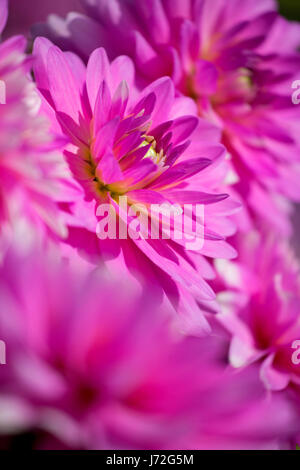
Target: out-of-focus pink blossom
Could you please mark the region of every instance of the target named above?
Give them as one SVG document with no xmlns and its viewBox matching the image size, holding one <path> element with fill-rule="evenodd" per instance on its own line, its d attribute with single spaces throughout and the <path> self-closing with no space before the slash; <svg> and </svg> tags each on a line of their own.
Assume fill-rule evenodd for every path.
<svg viewBox="0 0 300 470">
<path fill-rule="evenodd" d="M 63 265 L 43 253 L 34 253 L 24 258 L 9 251 L 0 270 L 0 336 L 6 343 L 7 363 L 0 366 L 0 432 L 7 437 L 21 432 L 40 430 L 37 436 L 52 435 L 57 441 L 36 441 L 36 447 L 53 448 L 62 447 L 80 449 L 225 449 L 279 448 L 300 429 L 293 410 L 293 406 L 280 392 L 268 397 L 254 367 L 239 373 L 223 366 L 226 343 L 214 337 L 198 338 L 180 336 L 171 326 L 171 312 L 159 306 L 153 292 L 142 292 L 137 284 L 133 285 L 124 279 L 108 277 L 105 272 L 99 271 L 86 275 L 80 270 Z"/>
<path fill-rule="evenodd" d="M 92 49 L 101 45 L 106 48 L 111 59 L 122 52 L 132 57 L 142 80 L 147 82 L 164 75 L 171 76 L 179 92 L 195 99 L 199 113 L 217 123 L 223 130 L 223 141 L 230 153 L 233 172 L 231 181 L 244 200 L 249 215 L 240 221 L 244 229 L 248 229 L 253 215 L 263 218 L 279 231 L 286 234 L 290 231 L 288 201 L 300 201 L 299 180 L 300 173 L 299 154 L 299 107 L 292 104 L 292 82 L 300 77 L 300 55 L 297 51 L 300 42 L 299 25 L 285 20 L 277 14 L 275 0 L 244 0 L 151 0 L 121 1 L 99 0 L 93 1 L 83 0 L 87 14 L 69 14 L 64 22 L 56 16 L 50 23 L 39 30 L 63 47 L 74 50 L 86 59 Z"/>
<path fill-rule="evenodd" d="M 300 369 L 297 358 L 297 346 L 295 342 L 300 340 L 300 324 L 299 320 L 300 300 L 300 272 L 298 262 L 286 243 L 276 241 L 271 235 L 263 236 L 254 231 L 246 237 L 239 240 L 236 245 L 239 252 L 239 262 L 227 265 L 220 263 L 219 269 L 225 283 L 222 290 L 219 285 L 221 303 L 224 303 L 224 311 L 219 318 L 232 334 L 232 338 L 229 356 L 231 364 L 238 368 L 256 362 L 261 364 L 260 375 L 262 380 L 267 388 L 273 390 L 285 389 L 289 385 L 300 384 Z"/>
<path fill-rule="evenodd" d="M 57 187 L 60 175 L 58 154 L 52 152 L 59 144 L 58 139 L 50 135 L 48 121 L 37 116 L 37 109 L 39 105 L 39 98 L 29 77 L 31 59 L 25 55 L 26 41 L 23 36 L 13 36 L 0 44 L 0 69 L 1 87 L 0 124 L 0 253 L 3 249 L 20 225 L 24 221 L 44 232 L 50 232 L 61 237 L 66 235 L 66 229 L 60 219 L 55 200 L 57 195 Z M 0 28 L 4 28 L 7 15 L 7 1 L 0 1 Z"/>
<path fill-rule="evenodd" d="M 69 203 L 62 206 L 69 230 L 68 243 L 99 262 L 119 258 L 124 261 L 128 269 L 151 280 L 175 302 L 177 310 L 184 311 L 185 326 L 205 330 L 209 327 L 203 316 L 198 311 L 196 300 L 203 305 L 207 302 L 214 308 L 214 294 L 205 280 L 213 277 L 213 271 L 204 256 L 234 258 L 235 252 L 224 239 L 236 229 L 227 216 L 237 210 L 239 206 L 225 194 L 218 191 L 226 170 L 224 163 L 224 147 L 218 143 L 219 133 L 215 126 L 197 117 L 194 103 L 191 99 L 183 97 L 176 98 L 173 84 L 169 77 L 160 78 L 141 91 L 136 88 L 133 62 L 128 57 L 120 56 L 110 64 L 103 48 L 93 51 L 86 68 L 78 57 L 71 53 L 64 53 L 44 38 L 38 38 L 34 45 L 34 71 L 37 84 L 43 101 L 42 110 L 51 119 L 53 130 L 68 138 L 69 143 L 64 153 L 73 176 L 66 191 Z M 150 220 L 151 204 L 164 204 L 178 205 L 184 213 L 184 204 L 190 204 L 190 219 L 203 229 L 195 236 L 204 242 L 201 250 L 196 247 L 192 253 L 187 250 L 185 236 L 191 236 L 191 229 L 184 224 L 184 238 L 177 238 L 171 229 L 170 240 L 160 235 L 158 239 L 153 239 Z M 126 213 L 120 203 L 120 196 L 127 196 L 128 206 L 141 203 L 146 209 L 146 222 L 141 221 L 137 239 L 127 238 L 117 232 L 115 239 L 99 240 L 96 233 L 101 216 L 96 211 L 100 204 L 108 203 L 127 228 L 134 216 Z M 197 218 L 197 205 L 204 205 L 204 220 Z"/>
</svg>

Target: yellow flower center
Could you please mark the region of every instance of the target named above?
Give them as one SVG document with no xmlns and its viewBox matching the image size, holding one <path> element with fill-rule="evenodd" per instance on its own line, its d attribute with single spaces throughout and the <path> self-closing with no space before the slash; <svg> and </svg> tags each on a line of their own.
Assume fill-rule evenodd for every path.
<svg viewBox="0 0 300 470">
<path fill-rule="evenodd" d="M 151 146 L 143 158 L 150 158 L 155 164 L 159 166 L 163 166 L 165 163 L 165 157 L 161 148 L 160 152 L 156 152 L 156 142 L 153 136 L 145 136 L 145 140 L 143 142 L 140 147 L 148 146 L 151 142 Z"/>
</svg>

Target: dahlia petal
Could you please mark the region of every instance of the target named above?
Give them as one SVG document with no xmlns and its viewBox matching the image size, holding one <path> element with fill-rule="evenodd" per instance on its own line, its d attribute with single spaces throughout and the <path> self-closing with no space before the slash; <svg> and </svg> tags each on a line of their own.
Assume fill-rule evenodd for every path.
<svg viewBox="0 0 300 470">
<path fill-rule="evenodd" d="M 36 194 L 34 199 L 32 201 L 32 205 L 36 212 L 39 216 L 51 230 L 63 239 L 67 238 L 68 230 L 62 218 L 61 214 L 58 215 L 57 207 L 55 203 L 47 198 Z"/>
<path fill-rule="evenodd" d="M 123 174 L 117 161 L 113 154 L 105 153 L 100 160 L 96 169 L 96 175 L 106 184 L 110 184 L 124 179 Z"/>
<path fill-rule="evenodd" d="M 179 158 L 179 157 L 183 155 L 186 150 L 189 146 L 191 142 L 190 140 L 189 140 L 184 143 L 176 146 L 177 147 L 173 147 L 171 144 L 170 147 L 166 152 L 166 165 L 168 166 L 172 166 Z M 168 142 L 171 140 L 172 135 L 171 131 L 169 134 L 164 137 L 165 141 Z"/>
<path fill-rule="evenodd" d="M 238 254 L 236 250 L 228 243 L 224 241 L 213 241 L 205 239 L 203 245 L 201 249 L 201 254 L 208 257 L 213 258 L 217 258 L 232 259 L 236 258 Z"/>
<path fill-rule="evenodd" d="M 180 182 L 183 179 L 189 178 L 202 170 L 211 164 L 211 161 L 208 159 L 198 158 L 200 159 L 187 160 L 174 166 L 170 168 L 163 173 L 151 184 L 151 188 L 163 187 Z"/>
<path fill-rule="evenodd" d="M 83 159 L 82 159 L 76 154 L 66 150 L 65 149 L 64 154 L 69 165 L 71 171 L 75 178 L 80 181 L 85 180 L 85 181 L 89 181 L 91 177 L 90 178 L 90 174 L 87 170 L 86 164 Z"/>
<path fill-rule="evenodd" d="M 230 47 L 230 41 L 233 44 L 238 41 L 243 47 L 245 43 L 244 42 L 255 38 L 255 43 L 254 49 L 262 41 L 265 36 L 265 31 L 272 28 L 273 24 L 277 17 L 277 13 L 273 11 L 270 11 L 256 17 L 254 21 L 245 21 L 234 26 L 224 35 L 223 45 Z M 256 41 L 257 39 L 258 43 Z"/>
<path fill-rule="evenodd" d="M 227 19 L 232 21 L 236 15 L 239 21 L 243 21 L 255 18 L 260 15 L 264 13 L 276 10 L 277 6 L 275 0 L 263 0 L 260 2 L 255 2 L 255 0 L 245 0 L 242 5 L 238 0 L 234 0 L 228 4 L 227 11 Z"/>
<path fill-rule="evenodd" d="M 127 83 L 129 88 L 132 89 L 134 85 L 135 73 L 134 65 L 132 61 L 129 57 L 125 56 L 119 56 L 112 62 L 110 67 L 111 77 L 111 87 L 113 91 L 117 89 L 117 87 L 123 79 Z"/>
<path fill-rule="evenodd" d="M 200 48 L 199 34 L 197 29 L 195 25 L 192 21 L 188 20 L 184 20 L 180 26 L 180 37 L 179 48 L 183 66 L 186 70 L 189 68 L 191 60 L 197 59 Z"/>
<path fill-rule="evenodd" d="M 107 81 L 103 81 L 100 86 L 97 95 L 94 108 L 94 125 L 93 134 L 96 135 L 101 128 L 107 121 L 109 115 L 110 117 L 111 105 L 111 97 L 109 88 L 106 82 Z"/>
<path fill-rule="evenodd" d="M 171 127 L 172 137 L 172 142 L 174 146 L 179 144 L 183 141 L 187 140 L 197 127 L 199 122 L 197 116 L 183 116 L 185 117 L 178 118 L 174 120 Z"/>
<path fill-rule="evenodd" d="M 180 293 L 180 298 L 178 306 L 178 311 L 181 313 L 178 316 L 178 321 L 180 329 L 184 334 L 189 335 L 193 335 L 201 337 L 211 334 L 211 327 L 206 319 L 204 314 L 199 313 L 199 302 L 196 302 L 192 295 L 190 295 L 186 288 L 179 289 Z M 208 303 L 211 304 L 214 302 L 210 300 Z"/>
<path fill-rule="evenodd" d="M 290 50 L 297 50 L 299 43 L 299 36 L 300 30 L 299 23 L 293 23 L 288 21 L 284 18 L 277 16 L 276 20 L 264 42 L 260 48 L 260 52 L 264 54 L 271 53 L 274 51 L 274 48 L 281 53 L 285 53 L 290 54 Z M 284 42 L 282 39 L 284 36 Z"/>
<path fill-rule="evenodd" d="M 47 69 L 47 60 L 48 52 L 53 45 L 48 39 L 41 37 L 37 37 L 34 42 L 33 49 L 33 53 L 34 59 L 33 68 L 36 82 L 38 87 L 43 90 L 49 90 L 49 85 Z"/>
<path fill-rule="evenodd" d="M 286 166 L 280 167 L 280 173 L 281 177 L 279 182 L 278 187 L 279 192 L 283 194 L 290 199 L 296 202 L 300 201 L 300 190 L 299 186 L 300 170 L 300 166 L 296 164 L 288 167 Z"/>
<path fill-rule="evenodd" d="M 132 152 L 139 148 L 140 146 L 143 142 L 143 137 L 142 139 L 141 134 L 139 131 L 135 131 L 130 134 L 115 145 L 115 149 L 117 149 L 119 157 L 119 159 L 123 159 L 127 154 Z"/>
<path fill-rule="evenodd" d="M 221 162 L 223 162 L 225 157 L 226 151 L 225 147 L 221 144 L 217 144 L 213 145 L 206 142 L 195 142 L 192 138 L 191 143 L 184 153 L 184 154 L 179 160 L 179 164 L 183 164 L 188 161 L 205 160 L 209 160 L 212 166 L 211 170 L 216 170 L 216 166 L 221 166 Z M 198 135 L 198 131 L 196 134 L 196 140 Z M 203 175 L 199 172 L 199 176 Z M 206 168 L 209 170 L 209 167 Z"/>
<path fill-rule="evenodd" d="M 273 121 L 266 119 L 261 119 L 256 127 L 256 128 L 261 137 L 265 136 L 284 143 L 290 144 L 294 143 L 294 141 L 288 133 L 288 131 L 287 131 L 278 125 Z"/>
<path fill-rule="evenodd" d="M 153 128 L 160 124 L 161 118 L 162 113 L 167 117 L 172 107 L 174 100 L 175 94 L 173 82 L 168 77 L 164 77 L 157 80 L 150 85 L 143 91 L 143 95 L 146 96 L 153 92 L 155 94 L 156 98 L 154 109 L 151 115 L 152 126 Z"/>
<path fill-rule="evenodd" d="M 120 162 L 121 168 L 125 171 L 134 165 L 138 165 L 140 161 L 143 164 L 142 160 L 147 161 L 151 161 L 151 159 L 144 159 L 147 153 L 151 148 L 151 144 L 147 145 L 143 145 L 138 148 L 134 150 L 130 153 L 122 158 Z M 157 168 L 156 164 L 154 168 Z"/>
<path fill-rule="evenodd" d="M 109 64 L 106 52 L 102 47 L 98 49 L 94 50 L 89 59 L 87 66 L 86 80 L 88 96 L 90 101 L 91 108 L 94 109 L 99 89 L 102 82 L 106 81 L 109 86 L 110 73 Z"/>
<path fill-rule="evenodd" d="M 166 121 L 151 130 L 151 133 L 154 138 L 158 141 L 160 141 L 162 140 L 165 133 L 169 131 L 172 125 L 173 121 Z"/>
<path fill-rule="evenodd" d="M 156 54 L 154 50 L 149 43 L 138 31 L 134 30 L 131 34 L 132 34 L 132 39 L 134 43 L 134 55 L 135 61 L 138 65 L 140 67 L 146 66 L 149 61 L 156 58 Z"/>
<path fill-rule="evenodd" d="M 260 376 L 265 385 L 267 389 L 272 389 L 270 390 L 277 391 L 282 390 L 286 388 L 290 380 L 288 373 L 280 372 L 273 367 L 274 355 L 270 354 L 264 361 L 261 367 L 260 372 Z"/>
<path fill-rule="evenodd" d="M 165 0 L 164 2 L 164 6 L 166 10 L 169 17 L 178 18 L 190 18 L 191 14 L 191 4 L 190 0 L 188 0 L 184 2 L 181 1 L 183 0 Z"/>
<path fill-rule="evenodd" d="M 224 21 L 224 3 L 220 0 L 216 0 L 214 4 L 214 8 L 212 12 L 210 3 L 206 0 L 199 0 L 194 3 L 192 13 L 196 23 L 197 29 L 201 31 L 201 41 L 205 43 L 208 41 L 213 32 L 217 27 L 219 23 Z"/>
<path fill-rule="evenodd" d="M 218 144 L 220 141 L 221 133 L 221 129 L 213 124 L 199 117 L 199 124 L 193 135 L 193 138 L 189 147 L 189 155 L 193 155 L 195 157 L 199 156 L 196 152 L 201 151 L 201 147 L 205 146 L 208 147 L 207 142 L 210 145 L 214 144 Z M 226 148 L 223 147 L 224 153 Z"/>
<path fill-rule="evenodd" d="M 152 68 L 154 73 L 157 70 L 161 70 L 160 75 L 166 75 L 170 76 L 174 84 L 180 83 L 180 81 L 183 77 L 183 70 L 178 51 L 174 47 L 168 46 L 163 51 L 161 57 L 157 57 L 155 61 L 151 61 L 148 65 L 149 69 L 149 78 L 151 78 L 151 74 L 153 76 L 153 80 L 158 75 L 151 73 Z"/>
<path fill-rule="evenodd" d="M 193 252 L 193 261 L 198 269 L 203 275 L 204 279 L 208 280 L 212 280 L 215 279 L 216 275 L 214 268 L 212 267 L 210 263 L 205 257 L 200 254 L 195 252 L 194 254 Z"/>
<path fill-rule="evenodd" d="M 93 143 L 92 144 L 92 152 L 97 163 L 101 157 L 109 148 L 113 148 L 113 144 L 118 125 L 119 125 L 119 118 L 115 118 L 110 121 L 101 128 L 97 134 Z"/>
<path fill-rule="evenodd" d="M 80 147 L 87 147 L 88 137 L 88 133 L 87 126 L 81 126 L 76 123 L 70 116 L 64 113 L 60 112 L 56 112 L 55 116 L 57 121 L 60 125 L 63 131 L 69 138 L 73 144 L 77 144 Z"/>
<path fill-rule="evenodd" d="M 211 95 L 215 93 L 217 88 L 218 72 L 216 68 L 213 64 L 209 62 L 204 60 L 198 59 L 196 63 L 195 82 L 195 86 L 196 84 L 195 90 L 200 94 L 207 95 Z"/>
<path fill-rule="evenodd" d="M 174 120 L 175 119 L 184 115 L 188 116 L 189 115 L 196 116 L 197 114 L 197 106 L 196 102 L 192 98 L 186 97 L 177 97 L 173 104 L 169 114 L 170 119 Z M 207 125 L 208 123 L 209 122 L 203 120 Z"/>
<path fill-rule="evenodd" d="M 141 99 L 139 101 L 134 108 L 132 112 L 137 115 L 141 114 L 144 116 L 150 116 L 152 113 L 154 109 L 157 98 L 154 92 L 149 92 Z"/>
<path fill-rule="evenodd" d="M 255 356 L 255 350 L 251 342 L 243 340 L 238 336 L 235 336 L 232 340 L 230 346 L 229 357 L 230 363 L 233 367 L 237 368 L 246 366 L 252 361 Z"/>
<path fill-rule="evenodd" d="M 280 210 L 271 194 L 269 194 L 258 184 L 252 183 L 250 192 L 248 198 L 248 204 L 253 210 L 259 214 L 273 226 L 277 228 L 278 231 L 287 235 L 290 233 L 291 228 L 288 220 L 286 220 L 285 214 Z"/>
<path fill-rule="evenodd" d="M 114 24 L 118 24 L 121 18 L 121 12 L 120 5 L 118 0 L 112 0 L 108 2 L 107 0 L 97 0 L 97 3 L 88 1 L 87 8 L 91 8 L 91 12 L 95 13 L 95 16 L 99 15 L 104 22 L 111 20 Z"/>
<path fill-rule="evenodd" d="M 179 266 L 178 261 L 173 252 L 164 244 L 159 241 L 151 240 L 134 240 L 134 242 L 150 259 L 155 264 L 162 269 L 172 273 L 172 277 L 178 282 L 189 288 L 191 292 L 198 291 L 198 295 L 201 292 L 202 299 L 210 300 L 214 298 L 214 294 L 210 287 L 200 278 L 196 279 L 193 275 L 193 271 L 186 271 L 185 268 Z"/>
<path fill-rule="evenodd" d="M 79 90 L 83 90 L 86 79 L 86 68 L 82 60 L 75 54 L 71 52 L 65 52 L 64 56 L 68 62 L 70 68 L 74 77 L 77 81 Z"/>
<path fill-rule="evenodd" d="M 168 199 L 162 196 L 161 193 L 155 191 L 142 189 L 137 190 L 129 191 L 127 194 L 131 201 L 132 200 L 133 200 L 137 202 L 142 202 L 146 204 L 159 204 L 167 202 L 168 204 Z"/>
<path fill-rule="evenodd" d="M 149 34 L 154 42 L 160 43 L 161 42 L 168 42 L 170 34 L 170 28 L 169 23 L 162 5 L 161 0 L 152 0 L 151 8 L 147 5 L 143 3 L 138 3 L 137 7 L 141 12 L 141 13 L 146 19 Z"/>
<path fill-rule="evenodd" d="M 168 190 L 167 193 L 169 198 L 173 201 L 182 204 L 210 204 L 218 202 L 228 198 L 228 194 L 211 194 L 195 191 L 186 191 Z"/>
<path fill-rule="evenodd" d="M 26 38 L 23 36 L 19 35 L 10 38 L 1 43 L 0 50 L 0 59 L 2 60 L 9 54 L 18 52 L 19 54 L 25 53 L 27 44 Z"/>
<path fill-rule="evenodd" d="M 207 215 L 210 216 L 210 215 L 214 217 L 216 215 L 232 215 L 236 213 L 241 210 L 242 204 L 234 199 L 232 198 L 229 198 L 219 201 L 216 205 L 212 206 L 208 205 L 205 209 Z"/>
<path fill-rule="evenodd" d="M 111 113 L 111 118 L 118 116 L 122 119 L 124 115 L 127 106 L 129 94 L 129 91 L 127 83 L 123 80 L 119 85 L 115 92 L 115 93 L 112 98 Z"/>
<path fill-rule="evenodd" d="M 57 111 L 67 114 L 78 124 L 80 119 L 80 114 L 82 111 L 81 99 L 77 81 L 74 77 L 69 65 L 62 52 L 57 48 L 53 47 L 48 50 L 48 60 L 47 69 L 49 84 L 51 95 L 56 107 Z"/>
<path fill-rule="evenodd" d="M 147 178 L 151 177 L 151 174 L 157 170 L 157 166 L 149 159 L 144 159 L 143 161 L 131 164 L 129 168 L 123 172 L 127 187 L 130 189 L 130 196 L 131 198 L 133 191 L 132 186 L 133 186 Z"/>
</svg>

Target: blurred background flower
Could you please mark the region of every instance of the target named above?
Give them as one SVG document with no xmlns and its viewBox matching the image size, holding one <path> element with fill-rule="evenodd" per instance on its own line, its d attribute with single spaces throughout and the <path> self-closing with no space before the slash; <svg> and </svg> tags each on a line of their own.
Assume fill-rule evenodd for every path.
<svg viewBox="0 0 300 470">
<path fill-rule="evenodd" d="M 229 351 L 229 361 L 235 368 L 244 367 L 248 364 L 258 362 L 260 366 L 260 377 L 268 390 L 281 390 L 287 387 L 298 390 L 300 383 L 300 368 L 292 361 L 293 349 L 292 344 L 300 338 L 300 324 L 299 320 L 300 302 L 300 272 L 299 263 L 289 245 L 284 241 L 280 242 L 271 234 L 265 234 L 257 232 L 249 232 L 246 237 L 237 236 L 235 245 L 239 253 L 239 262 L 234 264 L 229 262 L 220 266 L 224 284 L 218 288 L 220 292 L 219 299 L 223 306 L 222 312 L 219 317 L 222 323 L 232 334 L 231 345 Z"/>
<path fill-rule="evenodd" d="M 63 174 L 63 164 L 56 150 L 62 146 L 62 141 L 49 131 L 50 125 L 45 117 L 41 118 L 37 114 L 40 105 L 40 101 L 30 74 L 32 59 L 26 55 L 26 40 L 24 36 L 18 35 L 0 42 L 0 76 L 4 87 L 5 97 L 5 103 L 0 105 L 0 258 L 11 238 L 19 237 L 19 242 L 26 242 L 34 230 L 42 236 L 62 237 L 66 235 L 66 230 L 60 217 L 56 201 L 59 191 L 59 180 Z M 0 6 L 1 30 L 5 27 L 6 0 L 2 0 Z"/>
<path fill-rule="evenodd" d="M 161 306 L 152 291 L 140 291 L 138 286 L 118 277 L 112 277 L 100 270 L 87 274 L 81 268 L 72 268 L 41 252 L 34 252 L 23 258 L 10 249 L 0 270 L 1 291 L 0 336 L 6 343 L 8 363 L 0 368 L 0 446 L 13 446 L 17 435 L 31 435 L 33 448 L 108 449 L 274 449 L 287 447 L 289 441 L 300 429 L 299 419 L 293 402 L 280 392 L 268 397 L 255 366 L 237 373 L 226 365 L 227 337 L 210 336 L 203 338 L 182 336 L 172 327 L 170 310 Z"/>
</svg>

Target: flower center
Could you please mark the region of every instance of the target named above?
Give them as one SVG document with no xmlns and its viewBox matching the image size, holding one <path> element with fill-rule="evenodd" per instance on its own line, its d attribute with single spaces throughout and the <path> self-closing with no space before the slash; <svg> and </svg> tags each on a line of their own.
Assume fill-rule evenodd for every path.
<svg viewBox="0 0 300 470">
<path fill-rule="evenodd" d="M 84 156 L 85 168 L 85 172 L 88 176 L 90 180 L 90 188 L 89 195 L 92 197 L 96 195 L 102 199 L 106 199 L 109 194 L 113 198 L 123 195 L 138 184 L 141 188 L 147 182 L 162 172 L 165 165 L 166 158 L 163 149 L 157 150 L 157 143 L 154 137 L 143 134 L 142 137 L 144 139 L 140 145 L 136 149 L 144 147 L 149 147 L 143 157 L 143 160 L 147 158 L 152 160 L 155 165 L 157 165 L 157 173 L 155 170 L 151 170 L 148 176 L 146 174 L 143 180 L 135 182 L 130 178 L 127 180 L 126 178 L 119 181 L 109 183 L 105 183 L 102 179 L 101 175 L 98 171 L 91 152 L 89 152 Z M 135 163 L 134 156 L 134 149 L 130 153 L 123 156 L 118 161 L 121 170 L 126 173 L 130 166 Z M 130 162 L 128 168 L 128 162 L 127 155 Z M 133 156 L 131 161 L 131 155 Z"/>
</svg>

